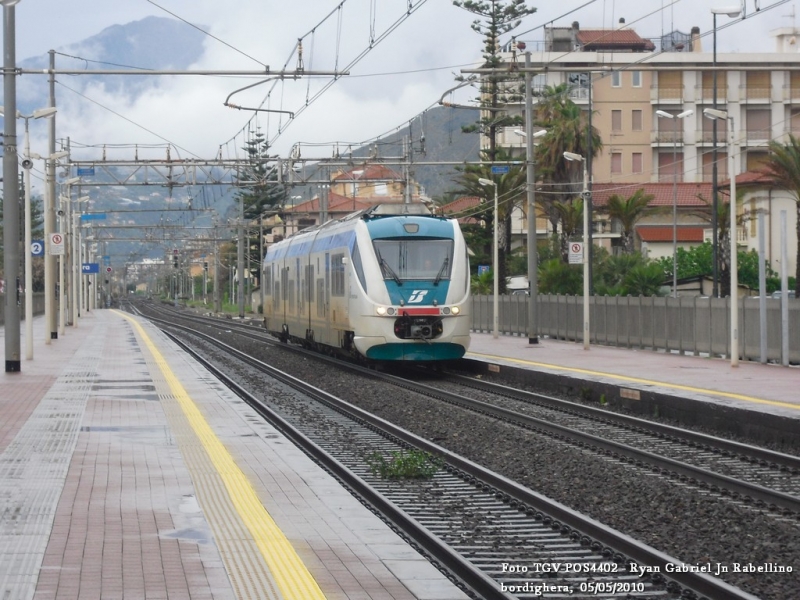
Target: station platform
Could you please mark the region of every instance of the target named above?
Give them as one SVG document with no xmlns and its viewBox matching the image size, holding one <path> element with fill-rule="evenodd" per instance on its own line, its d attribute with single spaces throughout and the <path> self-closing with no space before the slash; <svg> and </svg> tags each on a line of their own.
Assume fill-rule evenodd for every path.
<svg viewBox="0 0 800 600">
<path fill-rule="evenodd" d="M 0 373 L 0 599 L 260 599 L 463 600 L 465 595 L 334 480 L 147 322 L 113 310 L 96 310 L 84 315 L 58 339 L 45 345 L 43 317 L 33 319 L 34 358 L 25 361 L 25 328 L 23 323 L 21 373 Z"/>
<path fill-rule="evenodd" d="M 470 349 L 465 358 L 488 377 L 496 376 L 531 383 L 555 391 L 566 391 L 602 405 L 618 405 L 644 416 L 657 415 L 672 418 L 682 424 L 706 425 L 732 433 L 746 435 L 761 441 L 782 443 L 800 448 L 800 367 L 741 361 L 736 368 L 724 359 L 597 345 L 584 349 L 582 343 L 543 338 L 536 344 L 530 344 L 527 336 L 500 336 L 496 339 L 489 333 L 472 333 Z"/>
</svg>

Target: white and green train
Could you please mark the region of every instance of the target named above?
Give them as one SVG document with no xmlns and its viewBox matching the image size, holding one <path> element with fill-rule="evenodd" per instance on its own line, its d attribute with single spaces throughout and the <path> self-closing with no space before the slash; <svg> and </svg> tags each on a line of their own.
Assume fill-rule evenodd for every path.
<svg viewBox="0 0 800 600">
<path fill-rule="evenodd" d="M 459 359 L 466 353 L 470 340 L 470 279 L 467 249 L 457 220 L 426 214 L 397 214 L 405 205 L 394 206 L 394 214 L 384 214 L 386 206 L 365 210 L 296 234 L 269 247 L 264 260 L 263 284 L 265 292 L 264 321 L 266 329 L 285 341 L 291 340 L 319 350 L 346 354 L 372 361 L 438 361 Z"/>
</svg>

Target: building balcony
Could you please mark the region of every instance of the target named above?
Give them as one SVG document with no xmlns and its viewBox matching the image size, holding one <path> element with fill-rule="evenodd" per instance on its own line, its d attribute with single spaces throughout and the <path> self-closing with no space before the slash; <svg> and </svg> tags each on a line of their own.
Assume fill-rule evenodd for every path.
<svg viewBox="0 0 800 600">
<path fill-rule="evenodd" d="M 695 89 L 697 103 L 704 104 L 714 104 L 714 86 L 696 86 Z M 726 87 L 718 86 L 717 89 L 717 105 L 728 103 L 728 91 Z"/>
<path fill-rule="evenodd" d="M 739 86 L 739 99 L 741 103 L 756 104 L 766 104 L 772 101 L 772 90 L 771 86 Z"/>
<path fill-rule="evenodd" d="M 745 132 L 745 139 L 748 145 L 759 144 L 765 144 L 771 140 L 771 129 L 747 129 Z"/>
<path fill-rule="evenodd" d="M 706 130 L 704 130 L 697 132 L 697 138 L 698 144 L 704 144 L 709 145 L 713 144 L 713 130 L 710 129 Z M 717 128 L 717 144 L 727 144 L 729 134 L 725 126 L 727 124 L 723 123 Z"/>
<path fill-rule="evenodd" d="M 796 85 L 785 85 L 783 88 L 783 101 L 787 103 L 800 104 L 800 88 Z"/>
<path fill-rule="evenodd" d="M 651 86 L 651 103 L 664 104 L 683 104 L 684 100 L 684 86 L 660 86 L 656 84 Z"/>
<path fill-rule="evenodd" d="M 660 130 L 651 131 L 651 144 L 657 145 L 662 144 L 671 146 L 676 145 L 682 146 L 684 143 L 684 131 Z"/>
</svg>

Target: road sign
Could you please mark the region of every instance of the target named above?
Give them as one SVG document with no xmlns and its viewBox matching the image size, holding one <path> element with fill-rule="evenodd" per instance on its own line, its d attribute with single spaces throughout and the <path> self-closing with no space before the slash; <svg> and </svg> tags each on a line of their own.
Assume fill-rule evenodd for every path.
<svg viewBox="0 0 800 600">
<path fill-rule="evenodd" d="M 105 272 L 109 274 L 112 273 L 112 268 L 111 266 L 107 266 L 106 268 L 105 266 Z"/>
<path fill-rule="evenodd" d="M 81 270 L 83 274 L 94 274 L 99 273 L 99 263 L 82 263 L 82 268 Z"/>
<path fill-rule="evenodd" d="M 478 265 L 478 274 L 480 275 L 486 272 L 490 271 L 491 267 L 488 265 Z"/>
<path fill-rule="evenodd" d="M 77 176 L 93 176 L 95 175 L 95 171 L 94 167 L 85 167 L 83 168 L 77 168 Z"/>
<path fill-rule="evenodd" d="M 50 238 L 49 255 L 54 256 L 61 256 L 65 254 L 65 249 L 64 238 L 63 234 L 59 233 L 50 233 Z"/>
<path fill-rule="evenodd" d="M 582 264 L 583 260 L 583 243 L 579 242 L 569 242 L 569 249 L 568 260 L 569 264 Z"/>
<path fill-rule="evenodd" d="M 80 221 L 101 220 L 106 220 L 106 213 L 92 213 L 90 214 L 84 214 L 80 215 Z"/>
<path fill-rule="evenodd" d="M 30 250 L 33 257 L 34 256 L 39 257 L 44 255 L 44 242 L 41 240 L 35 240 L 37 241 L 32 241 Z"/>
<path fill-rule="evenodd" d="M 509 173 L 509 169 L 510 169 L 508 165 L 494 165 L 492 166 L 491 167 L 491 173 L 494 174 L 505 174 Z"/>
</svg>

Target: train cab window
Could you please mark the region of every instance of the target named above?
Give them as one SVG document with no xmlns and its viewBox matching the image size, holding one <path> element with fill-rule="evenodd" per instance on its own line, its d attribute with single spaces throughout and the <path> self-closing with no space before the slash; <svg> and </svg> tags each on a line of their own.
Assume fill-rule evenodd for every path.
<svg viewBox="0 0 800 600">
<path fill-rule="evenodd" d="M 356 273 L 358 279 L 364 291 L 367 292 L 367 283 L 360 255 L 359 246 L 355 244 L 351 254 L 352 258 L 353 267 Z"/>
<path fill-rule="evenodd" d="M 374 241 L 374 246 L 384 279 L 394 279 L 399 282 L 405 280 L 432 280 L 437 281 L 450 278 L 452 265 L 453 245 L 453 240 L 431 239 L 395 240 L 386 239 Z"/>
</svg>

